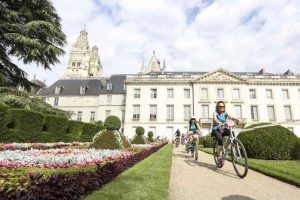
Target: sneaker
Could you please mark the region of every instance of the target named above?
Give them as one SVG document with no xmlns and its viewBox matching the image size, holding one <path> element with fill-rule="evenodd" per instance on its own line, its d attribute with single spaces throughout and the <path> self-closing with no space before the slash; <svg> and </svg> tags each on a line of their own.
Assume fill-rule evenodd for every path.
<svg viewBox="0 0 300 200">
<path fill-rule="evenodd" d="M 218 157 L 218 163 L 219 165 L 223 165 L 224 162 L 222 157 Z"/>
</svg>

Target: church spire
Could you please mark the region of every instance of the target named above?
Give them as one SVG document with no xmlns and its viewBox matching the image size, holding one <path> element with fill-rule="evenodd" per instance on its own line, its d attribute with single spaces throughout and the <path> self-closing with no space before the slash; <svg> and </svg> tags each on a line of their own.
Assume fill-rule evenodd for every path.
<svg viewBox="0 0 300 200">
<path fill-rule="evenodd" d="M 156 56 L 155 50 L 153 50 L 153 54 L 151 59 L 147 67 L 148 68 L 145 68 L 142 72 L 145 74 L 152 72 L 162 72 L 160 65 L 160 61 L 159 60 Z"/>
</svg>

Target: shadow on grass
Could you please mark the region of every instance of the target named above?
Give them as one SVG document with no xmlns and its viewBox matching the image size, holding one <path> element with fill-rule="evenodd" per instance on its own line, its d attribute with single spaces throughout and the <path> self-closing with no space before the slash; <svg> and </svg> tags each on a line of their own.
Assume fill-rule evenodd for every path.
<svg viewBox="0 0 300 200">
<path fill-rule="evenodd" d="M 254 199 L 253 198 L 241 195 L 230 195 L 226 197 L 224 197 L 220 200 L 256 200 Z"/>
<path fill-rule="evenodd" d="M 219 174 L 229 177 L 233 178 L 240 179 L 236 174 L 226 171 L 224 171 L 216 167 L 218 166 L 211 164 L 199 161 L 193 160 L 184 160 L 188 165 L 193 166 L 197 166 L 204 167 Z"/>
</svg>

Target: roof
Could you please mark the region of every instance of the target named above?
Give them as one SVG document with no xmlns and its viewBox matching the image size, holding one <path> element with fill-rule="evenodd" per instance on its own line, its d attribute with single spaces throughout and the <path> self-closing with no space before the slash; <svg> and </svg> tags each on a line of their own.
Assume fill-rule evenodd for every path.
<svg viewBox="0 0 300 200">
<path fill-rule="evenodd" d="M 62 88 L 60 94 L 56 96 L 98 96 L 101 94 L 125 94 L 126 92 L 124 89 L 124 83 L 126 79 L 126 75 L 114 75 L 110 77 L 109 78 L 105 77 L 90 79 L 62 79 L 57 81 L 50 86 L 46 88 L 42 88 L 38 93 L 39 96 L 55 96 L 55 91 L 56 87 L 60 87 Z M 84 95 L 80 95 L 80 86 L 87 87 L 87 89 Z M 112 84 L 112 90 L 107 90 L 107 86 L 108 82 Z"/>
<path fill-rule="evenodd" d="M 37 79 L 34 79 L 30 81 L 38 86 L 43 87 L 47 87 L 45 83 Z"/>
</svg>

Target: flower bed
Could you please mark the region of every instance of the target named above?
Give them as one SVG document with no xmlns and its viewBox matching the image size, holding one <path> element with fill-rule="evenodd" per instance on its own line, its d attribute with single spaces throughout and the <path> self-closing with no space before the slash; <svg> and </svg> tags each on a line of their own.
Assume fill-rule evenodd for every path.
<svg viewBox="0 0 300 200">
<path fill-rule="evenodd" d="M 154 146 L 155 145 L 149 144 L 132 144 L 132 147 L 141 148 L 150 148 Z"/>
<path fill-rule="evenodd" d="M 43 177 L 45 176 L 37 174 L 35 175 L 30 175 L 30 181 L 26 187 L 27 188 L 13 189 L 13 190 L 6 187 L 0 189 L 0 199 L 21 199 L 25 200 L 34 199 L 66 199 L 70 200 L 75 199 L 80 199 L 82 196 L 102 187 L 105 184 L 112 180 L 121 173 L 134 165 L 138 162 L 144 159 L 164 146 L 166 143 L 160 145 L 154 146 L 143 151 L 120 159 L 118 159 L 113 162 L 108 162 L 102 166 L 98 165 L 98 169 L 94 171 L 74 173 L 75 174 L 53 174 L 49 176 Z"/>
<path fill-rule="evenodd" d="M 59 142 L 57 143 L 16 143 L 4 144 L 0 144 L 0 151 L 9 150 L 24 150 L 22 151 L 33 149 L 52 149 L 57 148 L 74 147 L 78 147 L 83 146 L 89 144 L 87 143 L 74 142 L 70 143 Z"/>
<path fill-rule="evenodd" d="M 0 167 L 14 168 L 21 167 L 56 168 L 79 167 L 84 167 L 101 163 L 101 162 L 120 158 L 124 158 L 130 155 L 132 153 L 127 151 L 111 150 L 106 150 L 84 149 L 58 149 L 40 150 L 34 149 L 25 151 L 17 150 L 13 151 L 9 150 L 3 151 L 0 152 Z"/>
</svg>

